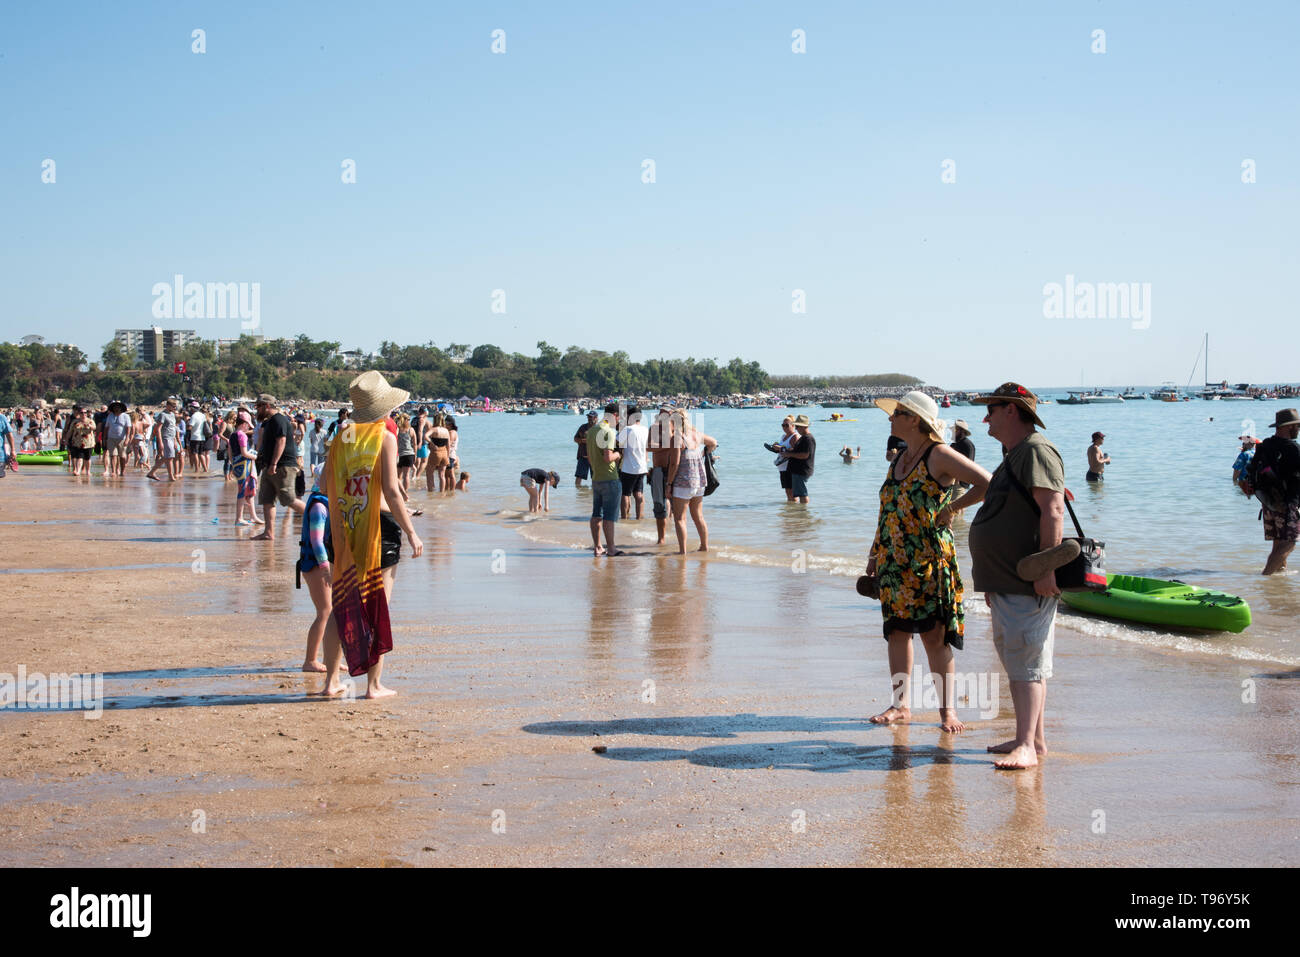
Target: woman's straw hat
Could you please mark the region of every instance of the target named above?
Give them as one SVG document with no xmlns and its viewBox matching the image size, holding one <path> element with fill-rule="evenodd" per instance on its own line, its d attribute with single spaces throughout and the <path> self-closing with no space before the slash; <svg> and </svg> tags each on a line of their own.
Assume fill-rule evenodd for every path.
<svg viewBox="0 0 1300 957">
<path fill-rule="evenodd" d="M 898 407 L 917 415 L 922 431 L 928 432 L 933 441 L 942 442 L 944 423 L 938 417 L 938 405 L 932 397 L 922 391 L 911 391 L 900 399 L 882 398 L 874 400 L 874 404 L 892 416 Z"/>
<path fill-rule="evenodd" d="M 370 370 L 356 377 L 349 385 L 349 395 L 353 408 L 352 417 L 358 424 L 379 421 L 387 417 L 389 413 L 406 402 L 410 397 L 410 392 L 390 386 L 382 374 L 374 370 Z"/>
</svg>

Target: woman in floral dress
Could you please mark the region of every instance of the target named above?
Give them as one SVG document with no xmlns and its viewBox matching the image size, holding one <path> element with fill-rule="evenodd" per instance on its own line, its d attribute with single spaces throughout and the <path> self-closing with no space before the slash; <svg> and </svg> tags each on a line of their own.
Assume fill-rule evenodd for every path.
<svg viewBox="0 0 1300 957">
<path fill-rule="evenodd" d="M 910 675 L 913 667 L 912 634 L 920 633 L 939 696 L 942 730 L 957 733 L 965 728 L 956 715 L 953 681 L 956 669 L 952 649 L 962 649 L 964 632 L 963 589 L 950 525 L 954 514 L 950 504 L 961 491 L 956 482 L 973 485 L 970 495 L 982 497 L 990 477 L 987 471 L 944 444 L 935 400 L 922 392 L 912 392 L 900 399 L 878 399 L 875 404 L 890 414 L 891 434 L 906 442 L 906 450 L 895 459 L 881 488 L 878 527 L 866 573 L 877 576 L 893 689 L 892 705 L 870 719 L 874 723 L 885 724 L 910 720 Z"/>
</svg>

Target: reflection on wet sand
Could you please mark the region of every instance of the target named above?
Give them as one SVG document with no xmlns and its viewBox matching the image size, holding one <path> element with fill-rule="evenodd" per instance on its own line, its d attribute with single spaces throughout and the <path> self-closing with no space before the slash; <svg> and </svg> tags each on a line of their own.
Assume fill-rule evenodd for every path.
<svg viewBox="0 0 1300 957">
<path fill-rule="evenodd" d="M 964 804 L 958 793 L 953 768 L 954 763 L 969 764 L 974 758 L 957 752 L 950 735 L 939 736 L 932 745 L 913 747 L 912 738 L 919 733 L 907 725 L 895 725 L 888 729 L 893 737 L 892 755 L 888 769 L 899 773 L 886 775 L 882 786 L 885 818 L 879 837 L 865 849 L 866 857 L 884 859 L 896 865 L 922 866 L 933 862 L 927 858 L 927 849 L 935 850 L 938 856 L 947 853 L 948 849 L 962 847 L 968 840 Z M 924 781 L 924 796 L 915 795 L 918 777 Z"/>
<path fill-rule="evenodd" d="M 1054 834 L 1047 826 L 1046 819 L 1047 797 L 1045 791 L 1045 779 L 1048 775 L 1038 768 L 1022 771 L 996 771 L 1000 782 L 1004 781 L 1013 793 L 1014 802 L 1010 813 L 1005 822 L 998 830 L 998 842 L 1023 843 L 1030 834 L 1033 840 L 1046 851 L 1054 844 Z"/>
<path fill-rule="evenodd" d="M 284 613 L 291 611 L 293 582 L 292 562 L 287 559 L 287 549 L 279 538 L 274 542 L 251 542 L 248 547 L 255 550 L 251 558 L 248 583 L 251 587 L 243 590 L 243 596 L 247 596 L 250 591 L 256 595 L 258 612 L 265 614 Z M 286 563 L 289 567 L 286 579 Z"/>
<path fill-rule="evenodd" d="M 607 663 L 614 659 L 642 656 L 654 675 L 675 678 L 694 673 L 708 659 L 714 620 L 709 601 L 707 562 L 680 560 L 676 555 L 659 558 L 592 559 L 594 568 L 586 578 L 586 610 L 588 626 L 587 662 L 592 678 L 609 678 Z"/>
<path fill-rule="evenodd" d="M 648 660 L 657 672 L 679 677 L 695 676 L 709 659 L 713 632 L 713 614 L 709 606 L 708 575 L 708 562 L 689 561 L 673 556 L 656 563 L 650 581 L 652 591 L 647 597 L 649 602 L 651 635 Z"/>
</svg>

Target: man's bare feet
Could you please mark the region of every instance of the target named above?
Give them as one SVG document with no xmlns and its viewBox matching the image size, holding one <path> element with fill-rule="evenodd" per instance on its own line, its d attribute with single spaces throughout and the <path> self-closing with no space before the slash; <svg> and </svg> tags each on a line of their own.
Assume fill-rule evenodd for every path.
<svg viewBox="0 0 1300 957">
<path fill-rule="evenodd" d="M 368 688 L 365 699 L 376 699 L 395 695 L 396 691 L 381 685 L 378 685 Z"/>
<path fill-rule="evenodd" d="M 266 540 L 269 541 L 274 540 L 274 536 L 269 533 L 269 531 L 265 531 L 257 535 L 251 536 L 249 540 L 254 541 Z"/>
<path fill-rule="evenodd" d="M 965 730 L 965 725 L 957 716 L 956 709 L 950 708 L 941 708 L 940 711 L 942 730 L 949 733 L 959 733 Z"/>
<path fill-rule="evenodd" d="M 891 724 L 901 722 L 905 722 L 910 720 L 910 709 L 891 706 L 882 712 L 871 717 L 869 721 L 875 724 Z"/>
<path fill-rule="evenodd" d="M 304 663 L 301 670 L 305 673 L 324 673 L 328 670 L 323 663 L 313 661 Z"/>
<path fill-rule="evenodd" d="M 987 746 L 986 751 L 990 753 L 1003 754 L 1008 754 L 1013 751 L 1016 746 L 1016 742 L 1014 739 L 995 745 Z M 1041 745 L 1035 742 L 1035 751 L 1040 757 L 1048 753 L 1045 745 Z"/>
<path fill-rule="evenodd" d="M 994 762 L 994 767 L 998 769 L 1012 770 L 1027 769 L 1038 765 L 1038 759 L 1034 749 L 1026 745 L 1013 748 L 1004 758 Z"/>
</svg>

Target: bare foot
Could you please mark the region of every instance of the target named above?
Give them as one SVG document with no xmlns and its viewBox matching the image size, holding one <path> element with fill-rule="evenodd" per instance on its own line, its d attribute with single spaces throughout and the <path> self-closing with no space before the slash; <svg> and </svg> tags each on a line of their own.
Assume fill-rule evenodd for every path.
<svg viewBox="0 0 1300 957">
<path fill-rule="evenodd" d="M 396 691 L 381 685 L 368 688 L 365 699 L 376 699 L 395 695 Z"/>
<path fill-rule="evenodd" d="M 906 722 L 910 720 L 910 709 L 891 706 L 884 711 L 870 718 L 870 722 L 876 724 L 891 724 L 899 722 Z"/>
<path fill-rule="evenodd" d="M 996 745 L 988 746 L 985 750 L 990 753 L 1005 754 L 1011 753 L 1016 748 L 1016 742 L 1014 739 Z M 1042 756 L 1048 753 L 1045 745 L 1041 745 L 1035 742 L 1035 750 L 1038 755 Z"/>
<path fill-rule="evenodd" d="M 697 551 L 702 552 L 707 552 L 709 547 L 701 545 L 697 550 Z"/>
<path fill-rule="evenodd" d="M 605 548 L 598 546 L 594 550 L 594 557 L 602 557 L 605 553 Z"/>
<path fill-rule="evenodd" d="M 1027 769 L 1038 765 L 1038 757 L 1030 746 L 1019 746 L 1011 750 L 1004 759 L 994 761 L 994 767 L 998 769 L 1013 770 Z"/>
<path fill-rule="evenodd" d="M 941 723 L 941 727 L 943 731 L 951 733 L 959 733 L 965 730 L 965 725 L 957 716 L 956 709 L 950 708 L 940 708 Z"/>
<path fill-rule="evenodd" d="M 270 531 L 265 531 L 261 533 L 250 537 L 249 541 L 256 541 L 265 540 L 270 541 L 274 540 L 274 536 L 268 533 Z"/>
<path fill-rule="evenodd" d="M 301 670 L 306 673 L 324 673 L 328 670 L 323 663 L 312 661 L 310 662 L 305 662 Z"/>
<path fill-rule="evenodd" d="M 339 682 L 335 681 L 320 691 L 309 693 L 309 696 L 333 697 L 342 694 L 346 690 L 346 686 Z"/>
</svg>

